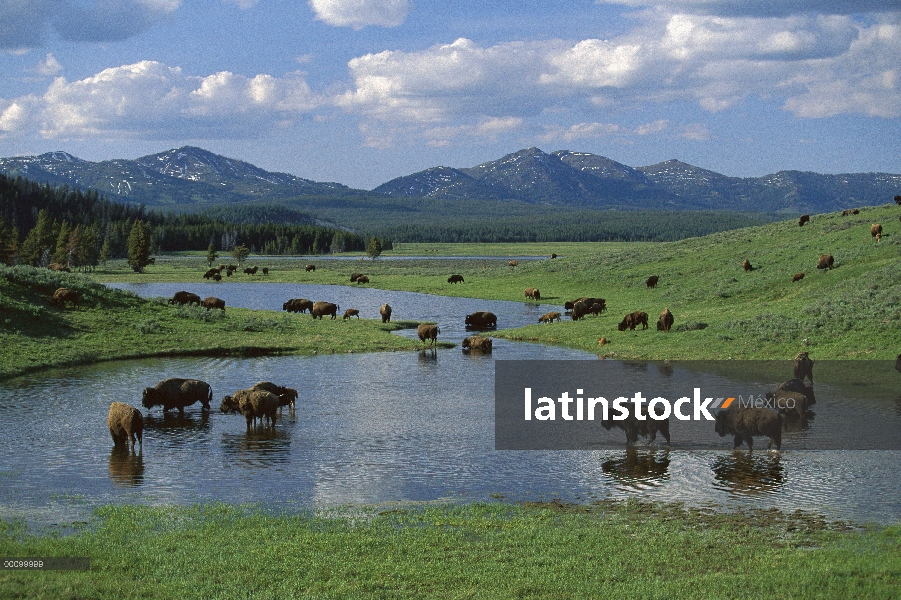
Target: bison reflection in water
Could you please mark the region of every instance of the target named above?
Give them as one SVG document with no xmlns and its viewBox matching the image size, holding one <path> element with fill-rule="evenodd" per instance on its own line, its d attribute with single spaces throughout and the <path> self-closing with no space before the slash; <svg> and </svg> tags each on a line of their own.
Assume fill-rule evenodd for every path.
<svg viewBox="0 0 901 600">
<path fill-rule="evenodd" d="M 757 495 L 773 492 L 785 483 L 784 468 L 781 462 L 781 454 L 753 454 L 737 451 L 725 455 L 716 457 L 711 466 L 714 474 L 717 487 L 723 488 L 735 495 Z"/>
<path fill-rule="evenodd" d="M 198 414 L 186 414 L 183 416 L 176 413 L 164 413 L 160 415 L 156 415 L 148 414 L 144 419 L 144 430 L 155 430 L 158 435 L 177 435 L 182 432 L 209 430 L 210 412 L 204 411 Z"/>
<path fill-rule="evenodd" d="M 136 486 L 143 483 L 144 466 L 143 457 L 141 452 L 136 453 L 127 446 L 118 445 L 113 447 L 109 459 L 109 474 L 111 479 L 115 484 L 123 486 Z"/>
<path fill-rule="evenodd" d="M 291 459 L 290 454 L 290 446 L 291 440 L 290 433 L 282 429 L 261 426 L 257 426 L 243 434 L 237 434 L 227 433 L 222 436 L 222 450 L 229 463 L 252 467 L 264 467 L 289 463 Z"/>
<path fill-rule="evenodd" d="M 670 460 L 668 451 L 656 452 L 650 452 L 631 448 L 626 450 L 623 457 L 604 461 L 601 466 L 604 473 L 625 486 L 636 488 L 659 485 L 668 478 L 668 471 Z"/>
</svg>

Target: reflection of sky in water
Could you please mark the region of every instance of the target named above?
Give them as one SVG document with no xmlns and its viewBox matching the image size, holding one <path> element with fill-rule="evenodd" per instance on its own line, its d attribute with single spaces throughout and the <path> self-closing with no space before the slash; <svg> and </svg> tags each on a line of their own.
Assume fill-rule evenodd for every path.
<svg viewBox="0 0 901 600">
<path fill-rule="evenodd" d="M 304 507 L 403 500 L 485 499 L 498 492 L 513 501 L 561 496 L 566 499 L 640 496 L 657 500 L 819 511 L 836 518 L 889 521 L 901 518 L 896 452 L 786 451 L 780 455 L 733 453 L 726 437 L 721 450 L 671 451 L 660 449 L 531 452 L 494 450 L 494 360 L 499 359 L 598 359 L 593 355 L 565 349 L 497 340 L 493 356 L 465 355 L 458 348 L 430 353 L 405 352 L 297 357 L 147 359 L 67 369 L 0 384 L 0 518 L 24 518 L 37 525 L 84 520 L 94 505 L 121 502 L 152 504 L 222 501 L 275 503 Z M 128 461 L 117 461 L 105 421 L 109 403 L 115 400 L 139 406 L 142 388 L 172 376 L 200 378 L 214 386 L 213 412 L 204 416 L 196 404 L 182 419 L 154 408 L 147 421 L 141 458 L 143 471 L 131 476 Z M 264 428 L 247 434 L 244 417 L 219 413 L 221 396 L 265 379 L 298 388 L 300 395 L 294 416 L 286 407 L 274 432 Z M 535 308 L 519 303 L 497 303 L 510 306 L 510 313 L 496 311 L 502 320 L 514 321 Z M 454 299 L 461 316 L 486 303 Z M 609 434 L 618 441 L 625 436 L 616 429 Z M 824 420 L 825 410 L 818 413 L 817 428 Z"/>
</svg>

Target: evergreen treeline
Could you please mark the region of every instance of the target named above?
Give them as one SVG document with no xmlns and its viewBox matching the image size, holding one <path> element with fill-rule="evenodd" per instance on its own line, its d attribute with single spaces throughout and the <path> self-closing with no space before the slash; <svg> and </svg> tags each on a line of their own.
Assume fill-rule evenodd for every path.
<svg viewBox="0 0 901 600">
<path fill-rule="evenodd" d="M 237 245 L 247 246 L 251 252 L 263 254 L 317 254 L 333 252 L 366 250 L 366 240 L 357 234 L 315 225 L 309 217 L 283 207 L 217 207 L 214 216 L 199 214 L 172 214 L 146 210 L 143 205 L 138 206 L 109 201 L 93 190 L 83 191 L 62 186 L 35 183 L 20 177 L 13 178 L 0 174 L 0 261 L 9 263 L 17 255 L 19 262 L 40 266 L 56 263 L 67 266 L 90 267 L 109 258 L 124 257 L 128 254 L 128 240 L 135 223 L 140 222 L 146 230 L 152 252 L 216 249 L 229 252 Z"/>
</svg>

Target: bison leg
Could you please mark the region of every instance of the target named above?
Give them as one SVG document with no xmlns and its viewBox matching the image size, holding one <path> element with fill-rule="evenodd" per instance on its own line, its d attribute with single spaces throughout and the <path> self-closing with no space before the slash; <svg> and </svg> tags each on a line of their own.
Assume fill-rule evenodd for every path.
<svg viewBox="0 0 901 600">
<path fill-rule="evenodd" d="M 734 441 L 733 449 L 736 449 L 740 447 L 742 443 L 743 439 L 741 435 L 739 434 L 735 434 Z"/>
<path fill-rule="evenodd" d="M 184 416 L 184 408 L 183 406 L 179 406 L 178 408 L 179 412 L 179 416 L 182 417 Z"/>
<path fill-rule="evenodd" d="M 113 429 L 110 429 L 110 433 L 115 445 L 118 446 L 125 442 L 125 441 L 122 436 L 119 436 L 115 433 Z"/>
</svg>

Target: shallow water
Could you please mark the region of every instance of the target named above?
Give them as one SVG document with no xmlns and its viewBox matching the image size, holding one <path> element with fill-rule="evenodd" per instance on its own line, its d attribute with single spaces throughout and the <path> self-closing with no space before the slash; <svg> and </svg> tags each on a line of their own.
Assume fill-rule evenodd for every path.
<svg viewBox="0 0 901 600">
<path fill-rule="evenodd" d="M 898 451 L 836 451 L 732 452 L 728 437 L 720 450 L 613 449 L 582 451 L 494 451 L 494 361 L 500 359 L 595 360 L 594 354 L 496 339 L 494 355 L 463 354 L 459 348 L 424 352 L 242 358 L 176 358 L 124 361 L 55 371 L 0 383 L 0 518 L 21 518 L 37 526 L 88 519 L 92 508 L 102 503 L 181 504 L 214 501 L 275 503 L 288 509 L 362 503 L 486 499 L 501 495 L 510 500 L 562 499 L 580 501 L 596 498 L 638 496 L 658 500 L 817 511 L 835 518 L 885 522 L 901 519 L 901 485 L 897 477 Z M 493 310 L 502 326 L 513 326 L 551 308 L 450 298 L 336 286 L 291 286 L 292 296 L 352 302 L 368 309 L 388 300 L 399 318 L 438 321 L 449 340 L 463 334 L 462 315 L 475 310 Z M 195 404 L 183 417 L 145 409 L 144 446 L 138 454 L 114 449 L 104 420 L 111 401 L 122 401 L 140 407 L 141 389 L 171 376 L 203 379 L 213 385 L 214 410 L 206 414 Z M 222 396 L 265 379 L 297 388 L 301 395 L 294 415 L 287 408 L 275 428 L 246 429 L 243 418 L 215 411 Z M 285 300 L 268 284 L 208 284 L 232 304 L 268 308 Z M 160 285 L 141 289 L 142 295 L 170 296 Z M 318 297 L 309 287 L 326 288 L 329 294 Z M 601 432 L 617 440 L 623 432 Z M 204 295 L 197 285 L 185 288 Z M 899 419 L 898 410 L 884 418 Z"/>
</svg>

